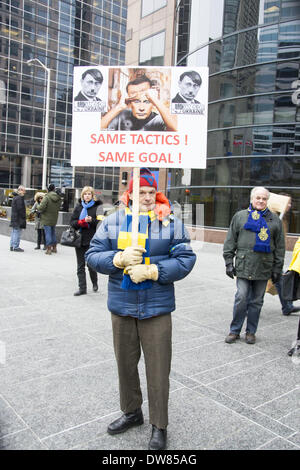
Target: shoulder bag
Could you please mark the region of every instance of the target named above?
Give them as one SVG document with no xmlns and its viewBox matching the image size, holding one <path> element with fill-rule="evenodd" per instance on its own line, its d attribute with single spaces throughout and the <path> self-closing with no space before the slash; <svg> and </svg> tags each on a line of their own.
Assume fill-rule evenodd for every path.
<svg viewBox="0 0 300 470">
<path fill-rule="evenodd" d="M 81 245 L 82 237 L 80 231 L 75 229 L 71 226 L 62 232 L 60 244 L 66 246 L 75 247 L 79 248 Z"/>
</svg>

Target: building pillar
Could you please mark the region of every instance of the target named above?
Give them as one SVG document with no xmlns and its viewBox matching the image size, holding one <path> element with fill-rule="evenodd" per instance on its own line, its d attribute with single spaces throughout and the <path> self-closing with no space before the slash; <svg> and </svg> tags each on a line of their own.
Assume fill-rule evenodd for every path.
<svg viewBox="0 0 300 470">
<path fill-rule="evenodd" d="M 27 156 L 22 158 L 22 167 L 21 184 L 26 188 L 30 188 L 31 184 L 31 157 Z"/>
</svg>

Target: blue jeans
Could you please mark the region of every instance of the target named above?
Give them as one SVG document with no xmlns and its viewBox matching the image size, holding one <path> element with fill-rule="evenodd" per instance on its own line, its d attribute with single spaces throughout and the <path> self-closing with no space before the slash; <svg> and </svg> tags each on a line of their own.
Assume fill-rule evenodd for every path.
<svg viewBox="0 0 300 470">
<path fill-rule="evenodd" d="M 20 241 L 21 235 L 21 228 L 13 227 L 12 229 L 10 243 L 10 247 L 14 248 L 12 249 L 19 248 Z"/>
<path fill-rule="evenodd" d="M 47 246 L 56 245 L 57 243 L 55 231 L 55 226 L 44 226 L 45 240 L 46 247 Z"/>
<path fill-rule="evenodd" d="M 237 290 L 233 310 L 233 319 L 230 328 L 230 333 L 239 334 L 242 328 L 245 319 L 247 316 L 246 332 L 248 333 L 255 334 L 258 325 L 261 309 L 263 304 L 267 280 L 249 280 L 241 278 L 236 278 Z"/>
<path fill-rule="evenodd" d="M 293 303 L 292 301 L 283 299 L 282 294 L 282 286 L 283 278 L 281 277 L 279 281 L 275 284 L 279 297 L 282 307 L 282 313 L 285 315 L 289 314 L 292 311 L 293 307 Z"/>
</svg>

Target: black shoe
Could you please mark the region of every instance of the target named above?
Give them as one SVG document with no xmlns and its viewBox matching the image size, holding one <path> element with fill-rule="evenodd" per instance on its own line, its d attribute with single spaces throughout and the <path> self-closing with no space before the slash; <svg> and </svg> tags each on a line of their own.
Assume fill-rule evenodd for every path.
<svg viewBox="0 0 300 470">
<path fill-rule="evenodd" d="M 80 289 L 74 293 L 74 296 L 78 296 L 87 294 L 87 291 L 85 290 L 80 290 Z"/>
<path fill-rule="evenodd" d="M 160 429 L 158 428 L 154 425 L 152 425 L 152 433 L 148 448 L 150 450 L 163 450 L 166 448 L 167 434 L 167 430 L 165 429 Z"/>
<path fill-rule="evenodd" d="M 11 245 L 10 250 L 10 251 L 14 251 L 13 247 Z"/>
<path fill-rule="evenodd" d="M 38 250 L 40 249 L 40 246 L 37 246 L 33 249 Z"/>
<path fill-rule="evenodd" d="M 96 292 L 98 291 L 98 285 L 97 284 L 93 284 L 93 291 Z"/>
<path fill-rule="evenodd" d="M 283 315 L 290 315 L 291 313 L 295 313 L 300 311 L 300 307 L 294 307 L 287 313 L 283 313 Z"/>
<path fill-rule="evenodd" d="M 18 247 L 19 248 L 14 248 L 13 251 L 16 252 L 24 252 L 24 249 L 22 249 Z"/>
<path fill-rule="evenodd" d="M 144 423 L 143 414 L 141 409 L 138 409 L 133 412 L 124 414 L 119 418 L 111 423 L 107 428 L 107 432 L 112 435 L 124 432 L 128 430 L 128 429 L 132 427 L 141 425 Z"/>
</svg>

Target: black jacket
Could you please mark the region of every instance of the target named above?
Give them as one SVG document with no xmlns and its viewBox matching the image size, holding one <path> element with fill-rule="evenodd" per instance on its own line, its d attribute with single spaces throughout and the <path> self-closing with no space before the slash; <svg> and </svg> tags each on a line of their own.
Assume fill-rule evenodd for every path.
<svg viewBox="0 0 300 470">
<path fill-rule="evenodd" d="M 88 228 L 81 227 L 78 224 L 78 222 L 82 208 L 81 199 L 80 199 L 75 207 L 71 217 L 70 225 L 77 230 L 81 228 L 82 240 L 82 246 L 89 246 L 91 240 L 95 234 L 98 222 L 96 218 L 97 216 L 97 211 L 100 205 L 102 205 L 102 201 L 97 200 L 94 205 L 87 210 L 88 215 L 92 217 L 92 222 L 90 223 Z"/>
<path fill-rule="evenodd" d="M 75 96 L 74 101 L 89 101 L 87 97 L 85 97 L 81 91 L 80 91 L 76 97 Z M 97 97 L 96 96 L 96 101 L 101 101 L 101 99 Z"/>
<path fill-rule="evenodd" d="M 175 97 L 172 99 L 172 103 L 185 103 L 190 104 L 195 103 L 200 104 L 200 102 L 195 99 L 194 100 L 190 102 L 186 100 L 185 100 L 181 97 L 179 93 L 177 93 Z"/>
<path fill-rule="evenodd" d="M 22 196 L 17 193 L 13 193 L 14 197 L 12 201 L 12 205 L 11 218 L 10 226 L 14 228 L 21 228 L 25 229 L 26 227 L 26 211 L 24 199 L 24 196 Z"/>
</svg>

